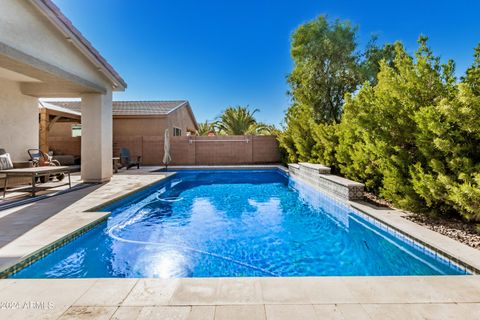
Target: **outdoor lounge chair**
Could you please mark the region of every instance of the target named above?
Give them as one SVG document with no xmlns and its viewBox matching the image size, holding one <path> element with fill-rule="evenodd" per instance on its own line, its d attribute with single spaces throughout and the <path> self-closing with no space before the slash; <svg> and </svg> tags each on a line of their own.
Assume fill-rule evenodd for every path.
<svg viewBox="0 0 480 320">
<path fill-rule="evenodd" d="M 7 161 L 12 164 L 11 169 L 26 168 L 33 166 L 31 162 L 29 161 L 15 162 L 11 162 L 10 156 L 5 149 L 0 148 L 0 157 L 4 158 L 0 160 L 0 169 L 8 170 L 10 168 L 3 167 L 2 162 L 4 165 Z M 27 177 L 13 177 L 8 180 L 7 187 L 16 187 L 22 185 L 27 185 L 31 183 L 31 179 Z M 5 180 L 5 175 L 0 174 L 0 189 L 3 188 Z M 5 161 L 1 160 L 5 159 Z"/>
<path fill-rule="evenodd" d="M 51 165 L 56 166 L 60 166 L 60 164 L 57 160 L 53 160 L 51 156 L 38 149 L 28 149 L 28 153 L 34 166 L 49 166 Z"/>
<path fill-rule="evenodd" d="M 38 149 L 28 149 L 28 153 L 30 157 L 34 167 L 55 166 L 61 166 L 60 162 L 56 160 L 53 160 L 52 156 Z M 53 177 L 49 175 L 47 176 L 42 176 L 39 178 L 40 182 L 44 183 L 53 178 Z M 60 173 L 55 175 L 59 182 L 63 180 L 65 176 L 63 173 Z"/>
<path fill-rule="evenodd" d="M 136 161 L 133 161 L 129 150 L 127 148 L 123 148 L 123 146 L 120 150 L 120 159 L 121 167 L 126 167 L 127 170 L 131 168 L 131 167 L 135 167 L 136 166 L 138 170 L 140 167 L 141 156 L 137 156 Z"/>
</svg>

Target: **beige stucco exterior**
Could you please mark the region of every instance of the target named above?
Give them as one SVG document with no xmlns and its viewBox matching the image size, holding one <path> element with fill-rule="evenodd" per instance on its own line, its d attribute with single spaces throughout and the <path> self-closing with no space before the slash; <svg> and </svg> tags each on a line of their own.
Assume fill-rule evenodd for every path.
<svg viewBox="0 0 480 320">
<path fill-rule="evenodd" d="M 88 182 L 101 182 L 109 180 L 111 176 L 112 151 L 112 91 L 123 91 L 127 85 L 121 78 L 50 0 L 1 0 L 0 6 L 0 146 L 10 152 L 15 160 L 25 160 L 27 148 L 38 147 L 38 97 L 82 97 L 82 119 L 84 143 L 90 147 L 82 149 L 82 178 Z"/>
<path fill-rule="evenodd" d="M 145 116 L 141 117 L 129 116 L 113 116 L 113 137 L 128 136 L 160 136 L 164 134 L 165 129 L 169 129 L 170 134 L 173 135 L 173 128 L 177 128 L 181 129 L 183 137 L 188 132 L 195 133 L 197 126 L 193 117 L 189 113 L 187 106 L 183 106 L 174 110 L 167 115 L 163 116 Z"/>
<path fill-rule="evenodd" d="M 185 104 L 171 111 L 169 114 L 161 116 L 113 116 L 113 140 L 131 137 L 137 137 L 141 136 L 150 137 L 163 137 L 166 128 L 170 133 L 173 137 L 173 129 L 177 128 L 181 129 L 182 136 L 186 136 L 188 132 L 195 134 L 197 126 L 196 121 L 190 111 L 189 105 Z M 80 152 L 81 137 L 73 138 L 71 130 L 73 124 L 80 124 L 80 120 L 75 122 L 57 122 L 50 128 L 48 136 L 49 145 L 49 149 L 60 154 L 65 154 L 79 156 Z M 86 129 L 82 127 L 82 132 Z"/>
<path fill-rule="evenodd" d="M 18 82 L 0 79 L 0 148 L 3 148 L 10 153 L 13 161 L 23 161 L 28 159 L 27 148 L 38 148 L 38 108 L 37 99 L 33 97 L 23 95 L 20 91 L 20 86 Z M 7 113 L 1 111 L 9 109 Z"/>
<path fill-rule="evenodd" d="M 169 119 L 168 128 L 172 134 L 174 126 L 182 130 L 182 135 L 186 135 L 186 132 L 196 133 L 197 126 L 196 121 L 190 113 L 190 108 L 182 107 L 175 110 L 169 114 L 168 121 Z"/>
<path fill-rule="evenodd" d="M 83 150 L 88 150 L 88 157 L 81 162 L 82 178 L 83 182 L 102 182 L 110 180 L 112 173 L 112 94 L 110 90 L 106 95 L 90 94 L 86 94 L 82 96 L 82 118 L 85 119 L 82 123 L 82 130 L 81 149 L 83 154 Z M 108 161 L 103 161 L 103 159 L 108 159 Z"/>
<path fill-rule="evenodd" d="M 86 58 L 44 17 L 39 14 L 38 10 L 27 1 L 9 0 L 2 0 L 0 3 L 0 11 L 1 15 L 0 26 L 0 42 L 1 42 L 37 59 L 59 67 L 65 71 L 89 81 L 101 87 L 108 87 L 108 80 L 104 78 Z"/>
<path fill-rule="evenodd" d="M 167 127 L 172 134 L 174 127 L 182 129 L 182 135 L 186 135 L 187 130 L 194 131 L 195 129 L 193 121 L 186 119 L 170 119 L 170 117 L 117 117 L 113 116 L 113 137 L 124 136 L 136 136 L 140 135 L 145 136 L 158 136 L 164 134 L 164 131 Z M 49 138 L 71 137 L 71 129 L 72 125 L 81 123 L 79 121 L 77 122 L 58 122 L 52 126 L 49 132 Z"/>
<path fill-rule="evenodd" d="M 168 118 L 164 117 L 121 117 L 119 118 L 115 117 L 113 121 L 113 133 L 114 137 L 121 136 L 126 136 L 149 135 L 147 136 L 161 135 L 162 130 L 168 126 Z"/>
</svg>

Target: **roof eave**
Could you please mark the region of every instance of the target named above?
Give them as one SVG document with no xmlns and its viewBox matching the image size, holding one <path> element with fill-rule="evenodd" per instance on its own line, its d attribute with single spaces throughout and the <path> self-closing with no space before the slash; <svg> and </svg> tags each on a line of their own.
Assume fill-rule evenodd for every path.
<svg viewBox="0 0 480 320">
<path fill-rule="evenodd" d="M 91 61 L 98 71 L 105 75 L 111 82 L 113 91 L 123 91 L 127 88 L 127 84 L 119 74 L 115 70 L 90 43 L 60 10 L 51 0 L 29 0 L 54 26 L 65 36 L 66 40 L 72 43 L 75 47 L 81 51 L 83 55 L 87 57 L 87 59 Z"/>
<path fill-rule="evenodd" d="M 198 130 L 198 124 L 195 117 L 192 109 L 188 100 L 186 100 L 174 108 L 170 110 L 167 114 L 169 114 L 179 109 L 184 106 L 186 106 L 189 113 L 194 123 L 195 129 Z"/>
</svg>

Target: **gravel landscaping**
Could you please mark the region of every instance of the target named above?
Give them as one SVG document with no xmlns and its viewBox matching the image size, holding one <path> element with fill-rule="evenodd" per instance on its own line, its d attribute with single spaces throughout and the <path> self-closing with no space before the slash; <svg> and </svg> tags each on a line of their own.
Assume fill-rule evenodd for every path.
<svg viewBox="0 0 480 320">
<path fill-rule="evenodd" d="M 475 231 L 475 225 L 458 220 L 454 219 L 431 218 L 427 216 L 414 214 L 410 214 L 405 218 L 428 228 L 441 234 L 463 243 L 477 249 L 480 249 L 480 234 Z"/>
<path fill-rule="evenodd" d="M 474 224 L 465 222 L 454 218 L 450 219 L 441 218 L 411 213 L 406 213 L 408 214 L 405 218 L 418 224 L 426 227 L 429 229 L 451 238 L 476 249 L 480 249 L 480 233 L 476 232 Z M 381 207 L 387 207 L 394 208 L 391 204 L 371 193 L 365 192 L 365 200 L 368 202 Z"/>
</svg>

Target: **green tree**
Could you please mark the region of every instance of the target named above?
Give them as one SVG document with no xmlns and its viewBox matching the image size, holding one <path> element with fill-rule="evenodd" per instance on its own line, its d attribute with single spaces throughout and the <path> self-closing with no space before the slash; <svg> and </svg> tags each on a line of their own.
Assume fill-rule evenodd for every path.
<svg viewBox="0 0 480 320">
<path fill-rule="evenodd" d="M 426 208 L 424 199 L 419 196 L 412 184 L 411 164 L 418 162 L 423 164 L 426 160 L 426 155 L 419 151 L 416 143 L 417 125 L 414 114 L 422 108 L 437 104 L 451 92 L 451 65 L 441 66 L 439 60 L 427 46 L 427 38 L 420 37 L 419 42 L 420 46 L 413 58 L 407 54 L 401 44 L 395 44 L 395 56 L 392 67 L 382 60 L 377 84 L 373 86 L 369 84 L 364 85 L 355 96 L 348 97 L 345 105 L 344 116 L 339 133 L 339 144 L 336 157 L 340 163 L 340 170 L 347 176 L 365 181 L 369 188 L 379 191 L 381 195 L 403 208 L 422 211 Z"/>
<path fill-rule="evenodd" d="M 346 94 L 355 92 L 360 85 L 366 81 L 375 84 L 380 62 L 384 61 L 390 65 L 395 54 L 393 45 L 385 45 L 381 47 L 376 44 L 376 36 L 371 39 L 364 52 L 359 51 L 355 40 L 357 28 L 346 21 L 336 20 L 330 23 L 325 16 L 321 16 L 316 19 L 301 26 L 293 33 L 291 53 L 294 63 L 294 68 L 288 79 L 291 89 L 289 93 L 292 98 L 292 105 L 286 113 L 284 131 L 279 138 L 279 142 L 286 155 L 287 161 L 313 161 L 335 166 L 335 151 L 338 138 L 336 133 L 338 125 L 341 120 L 342 111 Z"/>
<path fill-rule="evenodd" d="M 309 161 L 312 157 L 312 151 L 315 144 L 312 131 L 311 124 L 313 121 L 313 112 L 311 108 L 300 105 L 294 105 L 287 110 L 285 120 L 287 125 L 282 133 L 278 138 L 281 148 L 285 151 L 286 157 L 285 161 L 290 162 Z"/>
<path fill-rule="evenodd" d="M 212 132 L 215 133 L 216 131 L 216 126 L 215 122 L 209 122 L 207 119 L 206 121 L 198 124 L 197 134 L 201 136 L 205 136 Z"/>
<path fill-rule="evenodd" d="M 351 179 L 364 182 L 369 190 L 376 192 L 399 207 L 417 212 L 460 215 L 467 220 L 480 222 L 480 44 L 475 51 L 475 61 L 458 83 L 454 75 L 455 64 L 451 60 L 442 65 L 427 45 L 427 37 L 419 37 L 419 47 L 414 56 L 409 55 L 400 43 L 378 47 L 374 38 L 362 53 L 358 51 L 355 44 L 355 28 L 346 22 L 336 21 L 330 24 L 324 16 L 319 18 L 302 26 L 294 33 L 292 43 L 292 55 L 295 64 L 293 72 L 288 79 L 291 89 L 292 105 L 286 112 L 284 130 L 278 138 L 287 162 L 310 161 L 327 164 Z"/>
<path fill-rule="evenodd" d="M 236 107 L 229 107 L 223 111 L 216 124 L 217 130 L 220 134 L 231 135 L 264 135 L 273 134 L 276 130 L 274 126 L 269 125 L 255 121 L 255 113 L 259 111 L 258 109 L 251 110 L 247 107 L 238 106 Z"/>
<path fill-rule="evenodd" d="M 345 93 L 354 91 L 361 82 L 359 59 L 360 55 L 356 51 L 355 37 L 357 29 L 347 21 L 336 20 L 331 24 L 325 16 L 321 16 L 316 19 L 301 26 L 292 34 L 291 55 L 294 62 L 294 68 L 288 79 L 291 89 L 290 94 L 295 105 L 303 105 L 312 108 L 314 120 L 318 122 L 340 122 L 341 114 Z"/>
<path fill-rule="evenodd" d="M 382 61 L 391 67 L 394 67 L 395 50 L 395 46 L 392 44 L 385 44 L 381 47 L 377 45 L 377 36 L 373 36 L 367 46 L 365 51 L 362 55 L 362 61 L 360 65 L 362 81 L 364 82 L 367 81 L 374 85 L 377 83 L 377 75 L 380 71 L 380 62 Z"/>
<path fill-rule="evenodd" d="M 446 97 L 439 103 L 426 106 L 416 112 L 415 119 L 419 129 L 416 135 L 416 143 L 422 155 L 426 158 L 426 162 L 416 162 L 411 169 L 413 186 L 415 190 L 426 202 L 428 206 L 436 209 L 441 213 L 459 212 L 465 219 L 480 221 L 480 77 L 480 44 L 475 50 L 475 57 L 473 65 L 467 70 L 466 75 L 457 86 L 450 85 L 450 95 Z M 445 68 L 447 73 L 448 83 L 455 83 L 453 76 L 453 64 L 451 61 Z"/>
<path fill-rule="evenodd" d="M 269 125 L 264 123 L 259 122 L 255 124 L 250 126 L 245 133 L 247 135 L 277 135 L 279 134 L 279 130 L 273 125 Z"/>
</svg>

